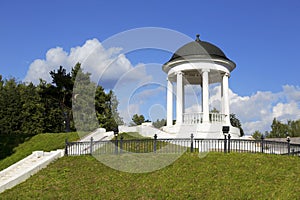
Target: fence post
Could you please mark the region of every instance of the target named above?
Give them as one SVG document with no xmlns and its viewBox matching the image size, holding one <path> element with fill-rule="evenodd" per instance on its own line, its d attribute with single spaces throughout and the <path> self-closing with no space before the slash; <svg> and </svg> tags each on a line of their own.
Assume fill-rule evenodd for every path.
<svg viewBox="0 0 300 200">
<path fill-rule="evenodd" d="M 262 134 L 261 139 L 261 153 L 264 153 L 264 136 Z"/>
<path fill-rule="evenodd" d="M 68 156 L 68 139 L 66 137 L 65 142 L 65 156 Z"/>
<path fill-rule="evenodd" d="M 290 155 L 290 137 L 288 135 L 287 139 L 288 147 L 288 155 Z"/>
<path fill-rule="evenodd" d="M 92 155 L 93 151 L 93 137 L 91 137 L 90 140 L 90 155 Z"/>
<path fill-rule="evenodd" d="M 157 143 L 157 134 L 155 134 L 154 137 L 154 142 L 153 147 L 154 149 L 153 150 L 155 154 L 156 152 L 157 145 L 156 147 Z"/>
<path fill-rule="evenodd" d="M 228 134 L 228 153 L 230 153 L 230 142 L 231 136 L 232 135 Z"/>
<path fill-rule="evenodd" d="M 115 154 L 118 154 L 118 134 L 115 134 Z"/>
<path fill-rule="evenodd" d="M 120 154 L 122 154 L 122 153 L 123 149 L 122 151 L 123 145 L 123 135 L 121 135 L 120 142 Z"/>
<path fill-rule="evenodd" d="M 227 136 L 228 135 L 224 134 L 224 153 L 226 153 L 227 149 Z"/>
<path fill-rule="evenodd" d="M 194 136 L 192 132 L 191 137 L 191 154 L 193 151 L 193 146 Z"/>
</svg>

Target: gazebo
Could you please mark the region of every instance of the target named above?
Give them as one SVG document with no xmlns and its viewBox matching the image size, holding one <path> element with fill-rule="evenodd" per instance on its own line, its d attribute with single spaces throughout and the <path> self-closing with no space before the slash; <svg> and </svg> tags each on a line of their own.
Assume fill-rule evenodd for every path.
<svg viewBox="0 0 300 200">
<path fill-rule="evenodd" d="M 227 58 L 221 49 L 211 43 L 199 40 L 200 35 L 196 35 L 196 40 L 186 44 L 177 50 L 173 55 L 170 60 L 163 65 L 162 69 L 167 75 L 167 125 L 162 129 L 166 132 L 173 133 L 178 133 L 182 135 L 190 134 L 192 132 L 196 137 L 205 138 L 223 138 L 222 126 L 230 126 L 230 133 L 233 138 L 238 138 L 240 134 L 239 129 L 231 126 L 230 121 L 229 94 L 229 81 L 230 73 L 235 69 L 236 65 L 234 62 Z M 185 110 L 185 87 L 188 85 L 201 85 L 201 97 L 198 102 L 201 102 L 202 112 L 186 113 Z M 220 108 L 221 108 L 220 112 L 210 112 L 209 97 L 209 84 L 221 83 Z M 173 117 L 176 113 L 176 123 L 173 125 Z"/>
</svg>

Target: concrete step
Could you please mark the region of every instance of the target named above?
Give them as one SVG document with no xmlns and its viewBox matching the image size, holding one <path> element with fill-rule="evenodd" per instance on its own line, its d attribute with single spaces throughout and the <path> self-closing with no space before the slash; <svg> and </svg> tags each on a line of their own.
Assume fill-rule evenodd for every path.
<svg viewBox="0 0 300 200">
<path fill-rule="evenodd" d="M 50 163 L 56 159 L 62 157 L 64 154 L 64 150 L 55 150 L 57 151 L 46 152 L 40 151 L 36 151 L 34 152 L 30 155 L 9 167 L 5 169 L 0 172 L 0 193 L 7 189 L 11 188 L 20 183 L 24 181 L 31 176 L 39 171 L 40 169 L 44 168 Z"/>
</svg>

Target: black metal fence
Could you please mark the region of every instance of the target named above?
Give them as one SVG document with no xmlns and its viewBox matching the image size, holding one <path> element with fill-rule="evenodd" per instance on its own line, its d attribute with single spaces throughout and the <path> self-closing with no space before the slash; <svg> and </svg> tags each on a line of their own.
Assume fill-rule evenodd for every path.
<svg viewBox="0 0 300 200">
<path fill-rule="evenodd" d="M 265 153 L 271 154 L 292 155 L 296 155 L 300 156 L 300 144 L 291 143 L 288 137 L 286 142 L 271 141 L 262 139 L 260 140 L 231 139 L 230 134 L 224 136 L 224 139 L 204 139 L 194 138 L 192 133 L 190 138 L 166 138 L 158 139 L 156 134 L 153 139 L 135 139 L 125 140 L 121 137 L 119 140 L 117 137 L 113 140 L 107 141 L 94 141 L 92 137 L 89 142 L 68 142 L 66 139 L 65 151 L 65 155 L 84 155 L 89 154 L 93 155 L 106 154 L 140 153 L 182 153 L 186 151 L 189 152 L 209 152 L 211 151 L 228 153 L 233 152 Z"/>
</svg>

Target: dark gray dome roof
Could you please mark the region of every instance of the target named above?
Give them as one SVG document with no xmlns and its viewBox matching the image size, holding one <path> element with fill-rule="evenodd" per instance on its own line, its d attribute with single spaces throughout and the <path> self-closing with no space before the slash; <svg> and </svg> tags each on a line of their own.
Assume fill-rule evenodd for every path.
<svg viewBox="0 0 300 200">
<path fill-rule="evenodd" d="M 199 38 L 200 35 L 198 33 L 196 40 L 192 42 L 190 42 L 179 48 L 173 55 L 170 60 L 163 65 L 162 68 L 166 73 L 172 68 L 182 63 L 191 62 L 205 61 L 210 60 L 216 63 L 218 63 L 222 65 L 227 68 L 230 72 L 236 67 L 236 64 L 232 61 L 226 57 L 226 56 L 222 50 L 216 46 L 208 42 L 202 41 Z"/>
<path fill-rule="evenodd" d="M 199 39 L 199 35 L 197 35 L 197 37 L 195 41 L 188 43 L 178 49 L 173 55 L 169 61 L 169 62 L 175 60 L 175 59 L 179 59 L 183 57 L 196 56 L 200 56 L 203 58 L 210 58 L 217 57 L 229 60 L 221 49 L 214 45 L 208 42 L 202 41 Z"/>
</svg>

